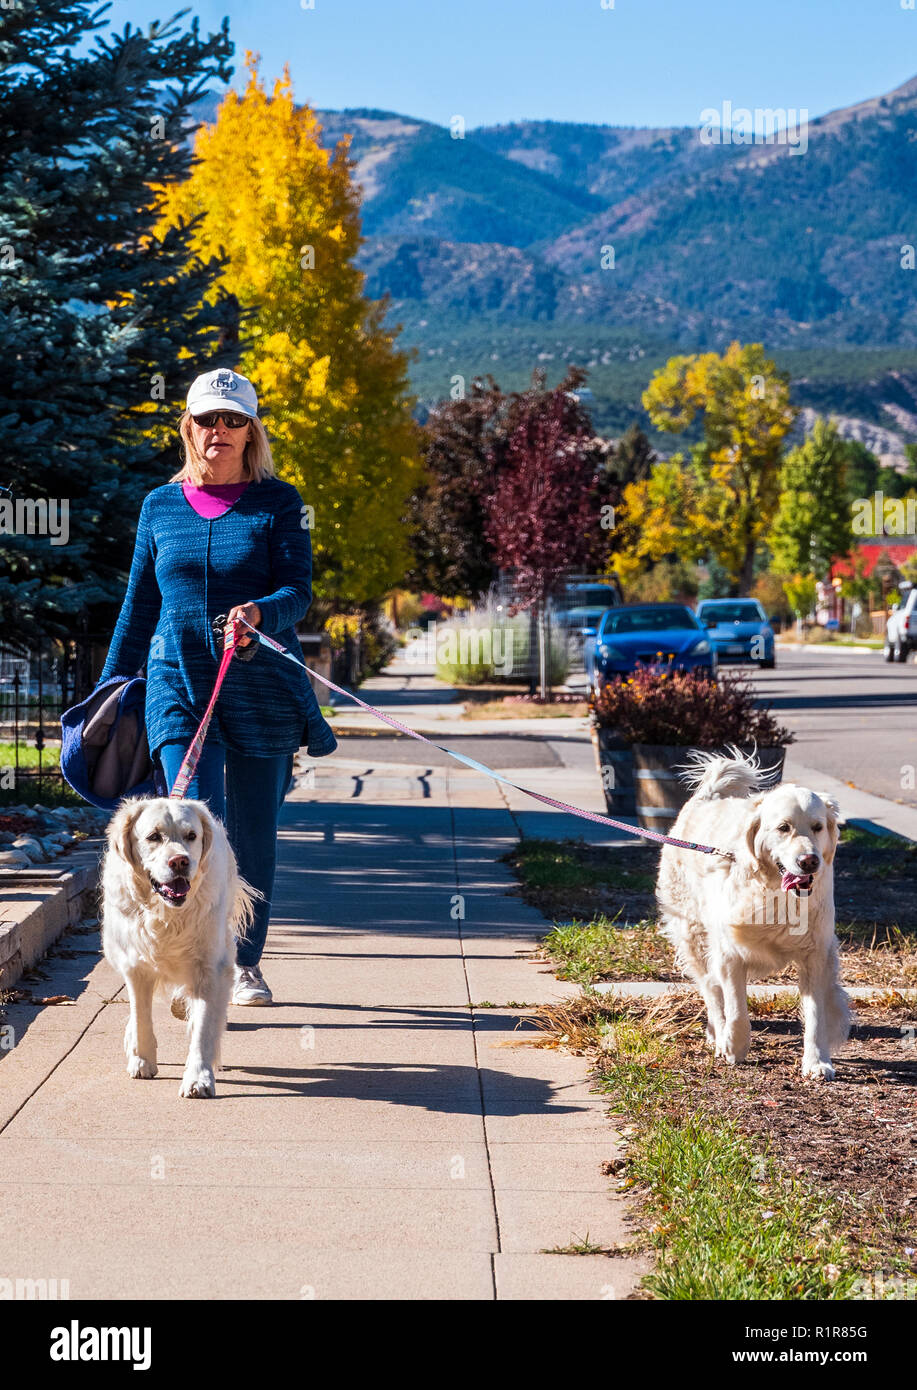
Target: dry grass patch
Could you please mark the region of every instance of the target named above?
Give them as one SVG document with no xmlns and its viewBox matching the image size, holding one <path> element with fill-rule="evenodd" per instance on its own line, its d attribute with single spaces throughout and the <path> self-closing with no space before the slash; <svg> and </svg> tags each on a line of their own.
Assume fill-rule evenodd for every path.
<svg viewBox="0 0 917 1390">
<path fill-rule="evenodd" d="M 564 1047 L 592 1059 L 597 1088 L 606 1093 L 628 1141 L 627 1160 L 617 1173 L 619 1191 L 632 1193 L 659 1264 L 645 1284 L 659 1298 L 835 1299 L 856 1297 L 878 1275 L 888 1279 L 889 1297 L 917 1270 L 917 1007 L 891 991 L 876 1005 L 858 1006 L 852 1039 L 836 1060 L 839 1078 L 833 1083 L 804 1082 L 800 1076 L 801 1032 L 794 997 L 786 994 L 754 1005 L 752 1048 L 747 1065 L 732 1068 L 714 1060 L 704 1037 L 704 1012 L 692 996 L 664 996 L 653 1001 L 590 995 L 540 1008 L 530 1022 L 543 1032 L 538 1044 Z"/>
</svg>

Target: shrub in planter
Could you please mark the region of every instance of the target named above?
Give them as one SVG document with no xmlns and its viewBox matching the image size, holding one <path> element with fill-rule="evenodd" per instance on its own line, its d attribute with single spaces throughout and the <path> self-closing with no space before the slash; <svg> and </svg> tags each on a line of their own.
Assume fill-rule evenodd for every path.
<svg viewBox="0 0 917 1390">
<path fill-rule="evenodd" d="M 642 826 L 666 830 L 692 792 L 678 774 L 690 750 L 725 751 L 728 744 L 756 752 L 763 767 L 778 781 L 786 746 L 795 740 L 791 731 L 778 724 L 768 708 L 759 707 L 749 677 L 735 672 L 715 682 L 692 672 L 656 672 L 639 667 L 631 678 L 605 683 L 592 706 L 593 740 L 608 807 L 612 814 L 636 816 Z"/>
</svg>

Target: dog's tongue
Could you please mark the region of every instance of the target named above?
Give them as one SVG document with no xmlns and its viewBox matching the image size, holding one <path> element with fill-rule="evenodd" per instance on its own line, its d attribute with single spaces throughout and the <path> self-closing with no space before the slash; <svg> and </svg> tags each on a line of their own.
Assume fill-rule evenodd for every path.
<svg viewBox="0 0 917 1390">
<path fill-rule="evenodd" d="M 160 890 L 163 896 L 172 899 L 183 899 L 187 894 L 190 888 L 190 881 L 184 878 L 177 878 L 168 883 L 164 883 L 160 885 Z"/>
<path fill-rule="evenodd" d="M 784 873 L 781 882 L 781 889 L 784 891 L 795 891 L 801 888 L 808 889 L 811 885 L 812 879 L 812 875 L 799 875 L 788 871 Z"/>
</svg>

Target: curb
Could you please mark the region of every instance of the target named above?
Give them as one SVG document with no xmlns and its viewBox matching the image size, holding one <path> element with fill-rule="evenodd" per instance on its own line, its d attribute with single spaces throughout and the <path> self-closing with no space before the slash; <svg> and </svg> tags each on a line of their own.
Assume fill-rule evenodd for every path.
<svg viewBox="0 0 917 1390">
<path fill-rule="evenodd" d="M 669 994 L 694 993 L 700 1001 L 699 993 L 693 986 L 677 982 L 643 981 L 606 981 L 594 984 L 591 988 L 603 995 L 618 994 L 624 997 L 656 997 Z M 844 986 L 846 994 L 855 999 L 869 999 L 886 997 L 891 994 L 898 995 L 907 1000 L 917 1001 L 917 989 L 911 988 L 895 989 L 888 987 L 862 985 Z M 752 985 L 747 988 L 748 998 L 768 999 L 787 994 L 798 994 L 798 989 L 794 983 L 789 982 L 785 984 L 768 984 Z"/>
<path fill-rule="evenodd" d="M 51 864 L 30 870 L 0 871 L 0 989 L 11 989 L 24 972 L 38 961 L 69 926 L 73 925 L 95 907 L 99 873 L 99 860 L 103 843 L 100 839 L 96 845 L 71 855 L 65 863 Z"/>
<path fill-rule="evenodd" d="M 814 643 L 810 644 L 802 643 L 784 643 L 776 642 L 777 651 L 794 652 L 799 652 L 804 654 L 817 653 L 828 655 L 865 655 L 877 657 L 882 657 L 881 649 L 856 646 L 845 646 L 826 643 Z"/>
</svg>

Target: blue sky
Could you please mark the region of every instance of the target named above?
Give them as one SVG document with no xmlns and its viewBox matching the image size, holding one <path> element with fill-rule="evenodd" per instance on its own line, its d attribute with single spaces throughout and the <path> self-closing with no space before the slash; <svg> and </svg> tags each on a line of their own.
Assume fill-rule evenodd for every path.
<svg viewBox="0 0 917 1390">
<path fill-rule="evenodd" d="M 459 113 L 469 127 L 533 118 L 633 125 L 698 125 L 702 109 L 731 100 L 734 106 L 807 108 L 810 117 L 888 91 L 917 73 L 917 9 L 904 10 L 901 0 L 683 0 L 614 0 L 614 8 L 602 9 L 602 0 L 311 0 L 251 0 L 191 0 L 205 32 L 228 14 L 240 68 L 246 47 L 262 54 L 262 73 L 270 78 L 290 62 L 296 99 L 327 109 L 361 106 L 392 110 L 444 124 Z M 113 0 L 111 18 L 117 28 L 169 17 L 179 0 Z"/>
</svg>

